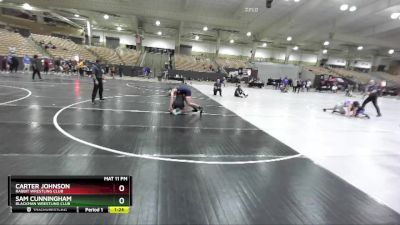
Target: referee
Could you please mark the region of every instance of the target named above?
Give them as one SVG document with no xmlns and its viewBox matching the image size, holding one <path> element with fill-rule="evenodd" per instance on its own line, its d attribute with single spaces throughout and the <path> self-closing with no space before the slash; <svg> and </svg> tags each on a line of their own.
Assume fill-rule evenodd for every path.
<svg viewBox="0 0 400 225">
<path fill-rule="evenodd" d="M 370 80 L 369 83 L 369 84 L 366 88 L 366 95 L 368 96 L 363 103 L 361 108 L 365 110 L 365 106 L 370 102 L 372 102 L 377 112 L 377 117 L 381 117 L 382 115 L 380 109 L 378 105 L 377 100 L 381 91 L 379 86 L 378 86 L 374 80 Z"/>
<path fill-rule="evenodd" d="M 92 76 L 94 84 L 92 94 L 92 103 L 95 104 L 95 99 L 97 94 L 97 90 L 99 93 L 100 101 L 101 101 L 105 100 L 103 98 L 103 73 L 101 69 L 99 63 L 101 62 L 98 60 L 96 60 L 92 67 Z"/>
</svg>

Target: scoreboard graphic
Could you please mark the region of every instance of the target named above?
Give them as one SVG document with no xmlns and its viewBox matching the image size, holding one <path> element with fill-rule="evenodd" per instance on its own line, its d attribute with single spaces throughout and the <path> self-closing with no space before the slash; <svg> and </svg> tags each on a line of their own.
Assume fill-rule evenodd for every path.
<svg viewBox="0 0 400 225">
<path fill-rule="evenodd" d="M 130 206 L 132 206 L 132 176 L 8 176 L 8 204 L 12 213 L 119 213 L 129 213 Z"/>
</svg>

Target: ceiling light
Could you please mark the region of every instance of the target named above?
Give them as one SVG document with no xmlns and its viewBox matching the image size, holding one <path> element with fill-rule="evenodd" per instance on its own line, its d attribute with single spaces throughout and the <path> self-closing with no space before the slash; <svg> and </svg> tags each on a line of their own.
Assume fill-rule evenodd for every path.
<svg viewBox="0 0 400 225">
<path fill-rule="evenodd" d="M 246 34 L 249 38 L 252 34 L 251 32 L 247 32 Z"/>
<path fill-rule="evenodd" d="M 357 10 L 357 7 L 355 6 L 351 6 L 349 9 L 350 12 L 353 12 Z"/>
<path fill-rule="evenodd" d="M 300 2 L 300 0 L 294 0 L 294 2 Z"/>
<path fill-rule="evenodd" d="M 328 50 L 324 49 L 322 52 L 323 54 L 327 54 Z"/>
<path fill-rule="evenodd" d="M 262 47 L 263 45 L 263 47 L 267 47 L 267 43 L 263 43 Z"/>
<path fill-rule="evenodd" d="M 390 54 L 394 54 L 395 50 L 394 52 L 394 49 L 391 49 L 387 52 Z"/>
<path fill-rule="evenodd" d="M 360 51 L 363 50 L 363 46 L 358 46 L 357 49 L 358 50 Z"/>
<path fill-rule="evenodd" d="M 104 17 L 104 19 L 108 20 L 109 19 L 109 15 L 106 14 L 102 17 Z"/>
<path fill-rule="evenodd" d="M 300 48 L 298 46 L 294 46 L 293 49 L 294 50 L 296 51 Z"/>
<path fill-rule="evenodd" d="M 391 19 L 396 19 L 400 17 L 400 13 L 392 13 L 391 15 Z"/>
<path fill-rule="evenodd" d="M 80 15 L 76 14 L 73 15 L 78 18 L 80 17 Z"/>
<path fill-rule="evenodd" d="M 325 41 L 323 45 L 326 46 L 327 46 L 331 43 L 329 41 Z"/>
<path fill-rule="evenodd" d="M 235 42 L 232 38 L 230 41 L 231 45 L 232 44 Z"/>
<path fill-rule="evenodd" d="M 344 4 L 340 6 L 340 10 L 343 11 L 344 11 L 348 10 L 349 6 L 348 4 Z"/>
<path fill-rule="evenodd" d="M 119 31 L 123 30 L 122 29 L 122 27 L 118 26 L 117 29 Z"/>
<path fill-rule="evenodd" d="M 157 35 L 161 36 L 163 34 L 161 33 L 163 32 L 159 31 L 158 30 Z"/>
<path fill-rule="evenodd" d="M 287 41 L 291 41 L 292 39 L 291 35 L 290 37 L 289 35 L 287 38 Z"/>
<path fill-rule="evenodd" d="M 199 36 L 197 35 L 195 35 L 195 40 L 199 40 Z"/>
<path fill-rule="evenodd" d="M 208 31 L 208 27 L 206 26 L 204 26 L 203 29 L 203 31 Z"/>
<path fill-rule="evenodd" d="M 22 5 L 23 9 L 28 10 L 32 10 L 33 8 L 30 4 L 26 3 L 25 3 Z"/>
<path fill-rule="evenodd" d="M 160 24 L 161 24 L 159 20 L 158 20 L 155 22 L 156 26 L 160 26 Z"/>
</svg>

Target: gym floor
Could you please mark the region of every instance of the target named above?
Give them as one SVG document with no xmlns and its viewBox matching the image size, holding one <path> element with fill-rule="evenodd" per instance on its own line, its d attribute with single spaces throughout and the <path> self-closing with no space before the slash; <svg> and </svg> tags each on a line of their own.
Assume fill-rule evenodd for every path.
<svg viewBox="0 0 400 225">
<path fill-rule="evenodd" d="M 80 80 L 73 77 L 47 76 L 41 81 L 32 81 L 27 74 L 2 75 L 0 77 L 0 166 L 0 224 L 400 224 L 400 215 L 384 204 L 378 202 L 371 196 L 315 162 L 310 158 L 270 135 L 262 124 L 257 124 L 220 99 L 208 96 L 192 87 L 194 100 L 206 108 L 202 118 L 196 113 L 174 117 L 167 112 L 168 104 L 167 89 L 175 84 L 119 80 L 106 80 L 104 93 L 106 100 L 92 105 L 90 99 L 92 84 L 88 78 Z M 129 175 L 133 177 L 133 205 L 129 215 L 89 214 L 11 214 L 7 205 L 7 175 L 102 175 Z M 247 111 L 258 112 L 258 108 L 247 107 Z M 280 136 L 272 129 L 275 137 Z M 197 87 L 205 93 L 205 88 Z M 228 102 L 234 97 L 226 97 Z"/>
</svg>

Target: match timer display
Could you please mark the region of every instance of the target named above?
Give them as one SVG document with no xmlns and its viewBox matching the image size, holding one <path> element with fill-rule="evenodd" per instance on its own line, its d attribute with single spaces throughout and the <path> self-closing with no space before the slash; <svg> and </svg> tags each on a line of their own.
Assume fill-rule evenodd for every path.
<svg viewBox="0 0 400 225">
<path fill-rule="evenodd" d="M 129 213 L 130 206 L 132 205 L 132 180 L 131 176 L 8 176 L 8 203 L 13 213 L 108 213 Z"/>
</svg>

